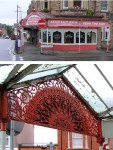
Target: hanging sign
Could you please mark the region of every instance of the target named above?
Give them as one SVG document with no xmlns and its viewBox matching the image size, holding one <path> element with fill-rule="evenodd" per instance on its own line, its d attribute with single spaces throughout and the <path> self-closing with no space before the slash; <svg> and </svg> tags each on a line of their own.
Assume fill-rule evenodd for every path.
<svg viewBox="0 0 113 150">
<path fill-rule="evenodd" d="M 27 20 L 26 25 L 35 26 L 37 26 L 37 23 L 40 19 L 40 17 L 36 15 L 34 15 L 30 16 Z"/>
</svg>

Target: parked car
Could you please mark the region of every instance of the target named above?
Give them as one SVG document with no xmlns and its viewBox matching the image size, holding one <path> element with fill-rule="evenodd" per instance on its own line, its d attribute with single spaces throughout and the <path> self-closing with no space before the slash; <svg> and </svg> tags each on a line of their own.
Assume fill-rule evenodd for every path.
<svg viewBox="0 0 113 150">
<path fill-rule="evenodd" d="M 7 36 L 3 39 L 9 39 L 9 36 Z"/>
<path fill-rule="evenodd" d="M 11 40 L 16 40 L 16 35 L 12 34 L 14 35 L 11 35 Z"/>
<path fill-rule="evenodd" d="M 9 39 L 9 36 L 7 34 L 3 34 L 1 38 L 4 39 Z"/>
</svg>

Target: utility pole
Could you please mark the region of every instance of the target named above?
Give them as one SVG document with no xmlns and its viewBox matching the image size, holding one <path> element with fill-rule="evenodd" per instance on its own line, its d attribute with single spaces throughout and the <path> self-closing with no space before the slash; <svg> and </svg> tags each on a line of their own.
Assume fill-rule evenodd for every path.
<svg viewBox="0 0 113 150">
<path fill-rule="evenodd" d="M 17 54 L 18 52 L 18 13 L 19 11 L 18 10 L 19 6 L 17 4 L 17 33 L 15 46 L 16 50 L 15 48 L 16 52 Z"/>
</svg>

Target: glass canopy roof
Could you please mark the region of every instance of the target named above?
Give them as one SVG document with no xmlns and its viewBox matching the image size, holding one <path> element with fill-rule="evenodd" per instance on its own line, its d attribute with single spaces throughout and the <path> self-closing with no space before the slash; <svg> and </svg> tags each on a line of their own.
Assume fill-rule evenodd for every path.
<svg viewBox="0 0 113 150">
<path fill-rule="evenodd" d="M 75 90 L 90 107 L 97 113 L 98 117 L 102 118 L 103 119 L 113 119 L 113 68 L 112 70 L 113 63 L 111 62 L 107 63 L 103 62 L 99 63 L 95 63 L 97 64 L 90 63 L 86 63 L 68 64 L 23 64 L 18 64 L 0 65 L 0 84 L 4 86 L 6 90 L 7 90 L 23 86 L 24 81 L 25 82 L 31 82 L 36 80 L 37 82 L 40 80 L 46 80 L 49 78 L 53 79 L 57 77 L 64 77 L 71 85 Z"/>
</svg>

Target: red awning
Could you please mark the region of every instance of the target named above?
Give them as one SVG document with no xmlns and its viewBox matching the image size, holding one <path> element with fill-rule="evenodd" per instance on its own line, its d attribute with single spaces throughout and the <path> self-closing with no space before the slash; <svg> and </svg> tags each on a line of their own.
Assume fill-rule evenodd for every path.
<svg viewBox="0 0 113 150">
<path fill-rule="evenodd" d="M 30 14 L 21 21 L 21 23 L 20 23 L 22 27 L 31 26 L 38 26 L 38 21 L 42 19 L 45 19 L 46 17 L 46 15 L 40 12 L 33 10 Z"/>
</svg>

